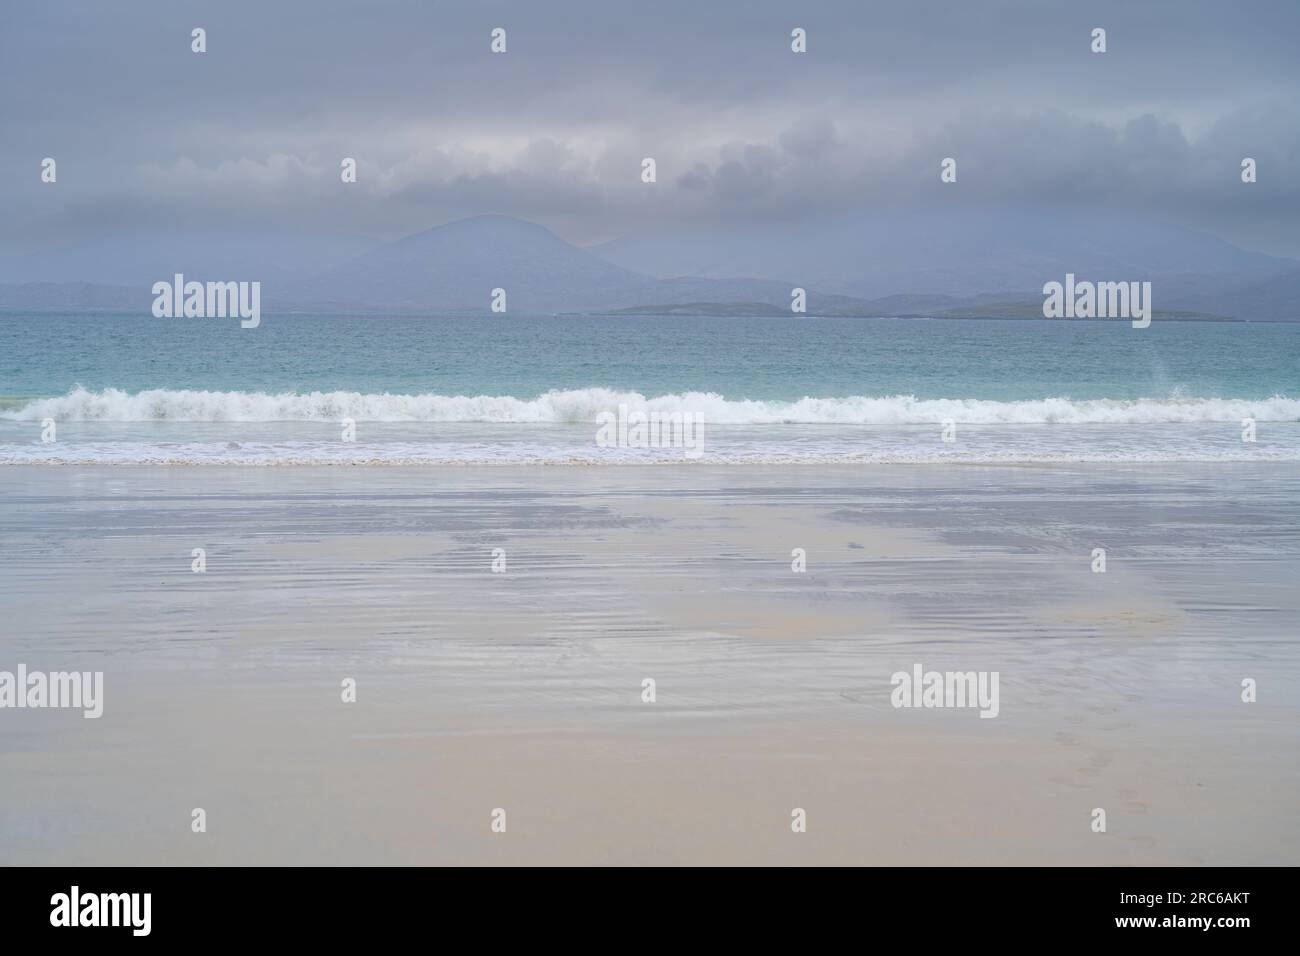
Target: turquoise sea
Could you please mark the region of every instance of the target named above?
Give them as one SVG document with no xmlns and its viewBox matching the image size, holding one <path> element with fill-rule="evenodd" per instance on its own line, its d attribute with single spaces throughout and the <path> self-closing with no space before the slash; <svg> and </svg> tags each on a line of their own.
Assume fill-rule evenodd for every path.
<svg viewBox="0 0 1300 956">
<path fill-rule="evenodd" d="M 152 462 L 248 464 L 358 462 L 489 462 L 602 463 L 685 460 L 680 447 L 601 447 L 594 438 L 601 413 L 693 414 L 703 423 L 703 461 L 1077 461 L 1300 460 L 1300 324 L 1156 322 L 1142 330 L 1120 321 L 494 315 L 424 316 L 265 315 L 255 330 L 230 319 L 161 319 L 133 314 L 0 314 L 0 462 Z M 343 419 L 355 422 L 355 441 L 342 440 Z M 1255 421 L 1255 441 L 1242 440 L 1245 419 Z M 54 421 L 54 441 L 41 441 L 46 420 Z"/>
</svg>

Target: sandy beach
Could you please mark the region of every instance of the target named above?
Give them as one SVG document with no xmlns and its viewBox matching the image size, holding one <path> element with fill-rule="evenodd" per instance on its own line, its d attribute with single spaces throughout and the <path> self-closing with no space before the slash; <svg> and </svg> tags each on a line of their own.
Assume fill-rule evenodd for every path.
<svg viewBox="0 0 1300 956">
<path fill-rule="evenodd" d="M 270 467 L 13 466 L 0 469 L 1 669 L 104 671 L 104 716 L 92 721 L 71 710 L 9 710 L 0 724 L 0 861 L 8 863 L 392 863 L 1295 864 L 1300 858 L 1298 730 L 1300 478 L 1288 464 L 1095 466 Z M 891 675 L 918 665 L 942 671 L 999 672 L 999 712 L 892 707 Z M 206 810 L 207 832 L 191 832 L 192 809 Z M 1106 833 L 1090 829 L 1093 808 L 1106 809 Z M 807 833 L 791 832 L 793 809 L 806 811 Z M 1245 678 L 1258 681 L 1258 701 L 1241 701 Z M 1106 573 L 1091 570 L 1096 547 L 1106 548 Z M 495 809 L 506 810 L 506 833 L 491 830 Z M 343 680 L 356 681 L 356 702 L 342 701 Z M 192 571 L 194 548 L 203 548 L 206 571 Z M 804 550 L 806 571 L 791 570 L 794 549 Z"/>
</svg>

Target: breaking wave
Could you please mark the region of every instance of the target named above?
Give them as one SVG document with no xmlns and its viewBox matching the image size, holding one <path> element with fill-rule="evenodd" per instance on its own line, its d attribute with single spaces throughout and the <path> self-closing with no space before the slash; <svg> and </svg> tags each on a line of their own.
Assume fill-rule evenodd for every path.
<svg viewBox="0 0 1300 956">
<path fill-rule="evenodd" d="M 1190 397 L 1074 400 L 1064 397 L 1005 402 L 976 399 L 919 399 L 913 396 L 857 396 L 774 401 L 730 399 L 709 391 L 651 396 L 602 388 L 549 391 L 536 397 L 336 392 L 280 393 L 151 389 L 133 393 L 111 388 L 96 392 L 79 387 L 60 397 L 29 400 L 0 414 L 10 421 L 38 421 L 48 417 L 60 422 L 223 422 L 336 421 L 349 417 L 359 422 L 588 423 L 624 404 L 632 411 L 661 413 L 691 412 L 716 425 L 832 424 L 891 425 L 933 424 L 949 419 L 962 424 L 1146 424 L 1232 422 L 1249 417 L 1261 422 L 1300 422 L 1300 400 L 1277 395 L 1257 400 Z"/>
</svg>

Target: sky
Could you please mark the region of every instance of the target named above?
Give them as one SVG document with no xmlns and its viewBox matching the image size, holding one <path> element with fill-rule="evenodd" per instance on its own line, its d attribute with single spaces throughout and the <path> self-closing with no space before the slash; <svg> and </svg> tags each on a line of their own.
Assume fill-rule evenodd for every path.
<svg viewBox="0 0 1300 956">
<path fill-rule="evenodd" d="M 755 228 L 955 202 L 1115 210 L 1208 231 L 1255 251 L 1300 258 L 1300 3 L 1295 0 L 1058 0 L 914 0 L 910 2 L 481 0 L 214 0 L 46 1 L 0 4 L 0 253 L 26 253 L 134 230 L 301 231 L 392 239 L 465 216 L 502 213 L 539 222 L 581 246 L 639 234 Z M 1241 184 L 1239 163 L 1247 155 L 1258 161 L 1258 183 Z M 957 183 L 940 184 L 939 163 L 957 159 Z M 358 182 L 340 182 L 342 158 L 358 160 Z M 490 30 L 506 29 L 507 53 L 490 52 Z M 39 181 L 44 157 L 57 160 L 57 183 Z M 207 53 L 191 52 L 192 28 L 207 30 Z M 807 30 L 807 53 L 792 53 L 790 31 Z M 656 159 L 657 183 L 640 181 L 644 157 Z M 1107 30 L 1107 53 L 1089 49 L 1095 27 Z"/>
</svg>

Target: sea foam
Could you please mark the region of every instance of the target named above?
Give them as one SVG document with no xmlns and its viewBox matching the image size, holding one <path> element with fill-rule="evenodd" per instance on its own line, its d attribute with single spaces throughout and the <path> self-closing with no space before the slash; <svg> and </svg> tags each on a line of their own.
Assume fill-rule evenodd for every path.
<svg viewBox="0 0 1300 956">
<path fill-rule="evenodd" d="M 359 422 L 520 423 L 580 424 L 596 422 L 599 415 L 621 405 L 647 413 L 690 412 L 715 425 L 830 424 L 849 425 L 922 425 L 949 420 L 961 424 L 1143 424 L 1237 422 L 1248 417 L 1260 422 L 1300 422 L 1300 400 L 1277 395 L 1259 399 L 1196 398 L 1078 399 L 1058 397 L 1006 402 L 975 399 L 919 399 L 911 395 L 804 398 L 794 401 L 731 400 L 712 392 L 690 392 L 647 397 L 639 393 L 599 388 L 549 391 L 535 397 L 336 392 L 280 393 L 151 389 L 132 393 L 115 388 L 93 391 L 78 387 L 63 396 L 33 400 L 0 414 L 1 419 L 36 422 L 48 417 L 60 422 L 260 422 L 293 421 L 336 422 L 347 417 Z"/>
</svg>

